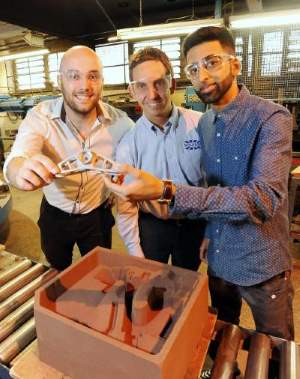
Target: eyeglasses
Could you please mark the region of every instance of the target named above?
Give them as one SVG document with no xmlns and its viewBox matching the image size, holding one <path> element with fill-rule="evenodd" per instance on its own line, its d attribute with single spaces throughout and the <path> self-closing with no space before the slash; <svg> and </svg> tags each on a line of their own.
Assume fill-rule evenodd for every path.
<svg viewBox="0 0 300 379">
<path fill-rule="evenodd" d="M 229 60 L 234 58 L 234 56 L 227 54 L 221 54 L 219 55 L 210 55 L 206 57 L 205 57 L 199 61 L 198 62 L 187 65 L 184 69 L 186 75 L 189 79 L 193 79 L 198 78 L 199 74 L 200 68 L 203 68 L 209 72 L 212 73 L 219 69 L 225 60 Z"/>
<path fill-rule="evenodd" d="M 79 71 L 77 70 L 69 70 L 65 71 L 61 71 L 60 74 L 63 74 L 67 80 L 67 81 L 71 82 L 76 83 L 83 79 L 84 76 L 88 81 L 95 83 L 99 82 L 101 80 L 102 76 L 99 71 L 92 71 L 88 73 L 85 75 Z"/>
<path fill-rule="evenodd" d="M 150 86 L 154 86 L 155 90 L 159 92 L 164 92 L 168 90 L 171 86 L 171 75 L 166 75 L 165 77 L 157 79 L 151 82 L 145 80 L 137 81 L 133 81 L 129 82 L 129 85 L 133 91 L 134 92 L 138 95 L 144 95 L 148 93 Z"/>
</svg>

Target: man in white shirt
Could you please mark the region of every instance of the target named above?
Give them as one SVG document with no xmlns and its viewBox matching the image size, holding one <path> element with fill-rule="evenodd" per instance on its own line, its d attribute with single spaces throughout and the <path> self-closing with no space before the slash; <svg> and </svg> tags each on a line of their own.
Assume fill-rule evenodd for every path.
<svg viewBox="0 0 300 379">
<path fill-rule="evenodd" d="M 175 183 L 196 186 L 203 185 L 203 176 L 201 170 L 201 159 L 199 139 L 196 130 L 201 113 L 175 106 L 171 100 L 171 95 L 174 91 L 175 87 L 171 64 L 166 54 L 157 48 L 148 47 L 140 50 L 132 56 L 129 68 L 131 81 L 129 87 L 132 97 L 137 100 L 143 109 L 143 115 L 137 122 L 135 127 L 124 136 L 117 149 L 117 161 L 148 171 L 162 179 L 172 179 Z M 199 254 L 199 248 L 204 234 L 204 222 L 200 220 L 190 220 L 183 218 L 170 218 L 168 212 L 168 205 L 156 201 L 146 202 L 132 202 L 118 199 L 118 209 L 117 222 L 120 234 L 124 241 L 130 254 L 167 263 L 170 256 L 174 265 L 194 270 L 198 269 L 200 261 Z"/>
<path fill-rule="evenodd" d="M 103 84 L 102 65 L 96 53 L 86 46 L 75 46 L 68 50 L 62 58 L 59 75 L 59 82 L 63 97 L 43 102 L 30 110 L 19 128 L 16 140 L 4 166 L 4 174 L 10 183 L 21 190 L 30 191 L 42 187 L 44 194 L 39 221 L 42 248 L 50 265 L 61 271 L 71 264 L 73 247 L 76 242 L 82 255 L 98 245 L 111 248 L 111 229 L 115 221 L 107 202 L 109 194 L 100 175 L 92 171 L 87 171 L 60 178 L 55 176 L 59 171 L 57 163 L 71 156 L 78 156 L 81 152 L 89 150 L 113 159 L 116 145 L 133 124 L 125 113 L 101 102 Z"/>
</svg>

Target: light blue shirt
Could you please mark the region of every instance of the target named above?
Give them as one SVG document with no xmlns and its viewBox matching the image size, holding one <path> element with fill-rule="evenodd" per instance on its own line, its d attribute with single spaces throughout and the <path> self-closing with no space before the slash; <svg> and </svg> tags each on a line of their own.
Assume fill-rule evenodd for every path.
<svg viewBox="0 0 300 379">
<path fill-rule="evenodd" d="M 139 169 L 145 170 L 162 179 L 171 179 L 177 184 L 185 184 L 193 186 L 202 186 L 204 183 L 204 177 L 201 168 L 201 161 L 200 140 L 196 128 L 202 113 L 174 106 L 170 117 L 162 129 L 154 125 L 143 115 L 137 122 L 134 128 L 125 134 L 117 148 L 116 155 L 117 162 L 127 163 Z M 169 217 L 168 210 L 168 206 L 159 204 L 157 201 L 138 202 L 138 207 L 133 203 L 121 201 L 118 205 L 118 211 L 117 222 L 120 234 L 132 255 L 142 255 L 139 243 L 138 222 L 138 208 L 151 213 L 157 217 L 165 219 Z M 129 183 L 130 177 L 125 179 Z"/>
<path fill-rule="evenodd" d="M 201 118 L 201 113 L 173 106 L 172 114 L 162 130 L 150 122 L 144 115 L 137 121 L 136 126 L 123 137 L 117 149 L 116 158 L 117 162 L 127 163 L 135 167 L 149 172 L 160 178 L 167 179 L 171 179 L 178 184 L 187 184 L 200 187 L 203 183 L 203 176 L 200 161 L 201 160 L 199 135 L 195 129 L 197 121 Z"/>
</svg>

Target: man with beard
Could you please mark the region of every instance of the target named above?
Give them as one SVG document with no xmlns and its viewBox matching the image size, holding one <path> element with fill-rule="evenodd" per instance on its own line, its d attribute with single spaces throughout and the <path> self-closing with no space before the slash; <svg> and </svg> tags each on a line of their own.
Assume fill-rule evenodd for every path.
<svg viewBox="0 0 300 379">
<path fill-rule="evenodd" d="M 206 217 L 208 221 L 207 232 L 209 239 L 207 255 L 210 292 L 213 306 L 218 308 L 218 318 L 235 324 L 239 323 L 242 297 L 251 308 L 257 331 L 288 339 L 293 339 L 294 333 L 292 307 L 293 291 L 290 277 L 291 271 L 291 259 L 289 253 L 288 196 L 288 178 L 291 160 L 291 147 L 292 125 L 290 113 L 283 107 L 267 100 L 251 95 L 245 86 L 238 86 L 237 79 L 241 66 L 235 55 L 234 39 L 226 28 L 206 27 L 196 31 L 186 38 L 183 45 L 183 51 L 187 61 L 185 71 L 203 101 L 212 104 L 212 108 L 201 117 L 198 129 L 201 143 L 202 161 L 209 187 L 203 188 L 170 184 L 144 171 L 125 166 L 124 170 L 136 179 L 129 184 L 120 186 L 106 182 L 113 191 L 132 200 L 163 198 L 169 200 L 171 212 L 192 217 Z"/>
<path fill-rule="evenodd" d="M 117 149 L 117 161 L 130 164 L 135 167 L 149 171 L 161 178 L 170 178 L 176 183 L 198 186 L 203 185 L 203 176 L 201 170 L 201 162 L 199 138 L 196 128 L 201 117 L 201 113 L 175 106 L 171 100 L 171 95 L 175 89 L 175 83 L 171 64 L 166 54 L 158 48 L 147 47 L 138 51 L 131 57 L 129 68 L 130 79 L 129 90 L 132 97 L 143 107 L 143 114 L 134 127 L 121 141 Z M 199 251 L 204 231 L 204 222 L 200 220 L 190 220 L 182 217 L 170 218 L 168 212 L 168 205 L 157 201 L 136 203 L 119 199 L 117 222 L 120 234 L 124 241 L 130 254 L 167 263 L 170 256 L 173 265 L 197 271 L 200 262 Z"/>
<path fill-rule="evenodd" d="M 51 266 L 61 271 L 71 264 L 74 244 L 78 245 L 81 255 L 85 254 L 97 245 L 111 248 L 111 231 L 114 221 L 108 202 L 109 193 L 103 182 L 102 176 L 92 171 L 87 171 L 60 178 L 55 178 L 59 170 L 57 164 L 68 157 L 77 156 L 86 151 L 92 151 L 110 158 L 114 156 L 116 145 L 134 123 L 124 113 L 100 101 L 103 85 L 102 64 L 94 51 L 84 46 L 75 46 L 68 50 L 62 58 L 59 74 L 59 83 L 63 97 L 43 102 L 30 110 L 19 128 L 12 150 L 5 163 L 4 172 L 9 182 L 20 190 L 30 191 L 43 187 L 44 196 L 42 201 L 39 222 L 42 249 Z"/>
</svg>

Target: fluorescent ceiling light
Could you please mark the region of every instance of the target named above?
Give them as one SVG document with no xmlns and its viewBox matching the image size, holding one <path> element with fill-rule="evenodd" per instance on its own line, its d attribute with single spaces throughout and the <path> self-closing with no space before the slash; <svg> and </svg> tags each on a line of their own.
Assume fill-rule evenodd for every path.
<svg viewBox="0 0 300 379">
<path fill-rule="evenodd" d="M 234 16 L 230 16 L 230 22 L 231 28 L 236 29 L 250 28 L 257 27 L 272 26 L 276 26 L 294 24 L 300 24 L 300 9 L 291 9 L 284 11 L 268 12 L 246 15 Z"/>
<path fill-rule="evenodd" d="M 153 25 L 138 27 L 121 29 L 117 30 L 117 39 L 115 36 L 110 38 L 109 37 L 109 41 L 122 40 L 133 40 L 158 37 L 175 36 L 185 35 L 190 33 L 201 27 L 208 26 L 221 26 L 224 20 L 220 19 L 205 19 L 203 20 L 199 20 L 180 22 L 168 23 Z"/>
<path fill-rule="evenodd" d="M 0 62 L 3 61 L 11 60 L 19 58 L 24 58 L 37 55 L 44 55 L 49 53 L 49 50 L 47 49 L 39 49 L 41 50 L 36 50 L 27 52 L 17 53 L 8 55 L 0 56 Z"/>
</svg>

